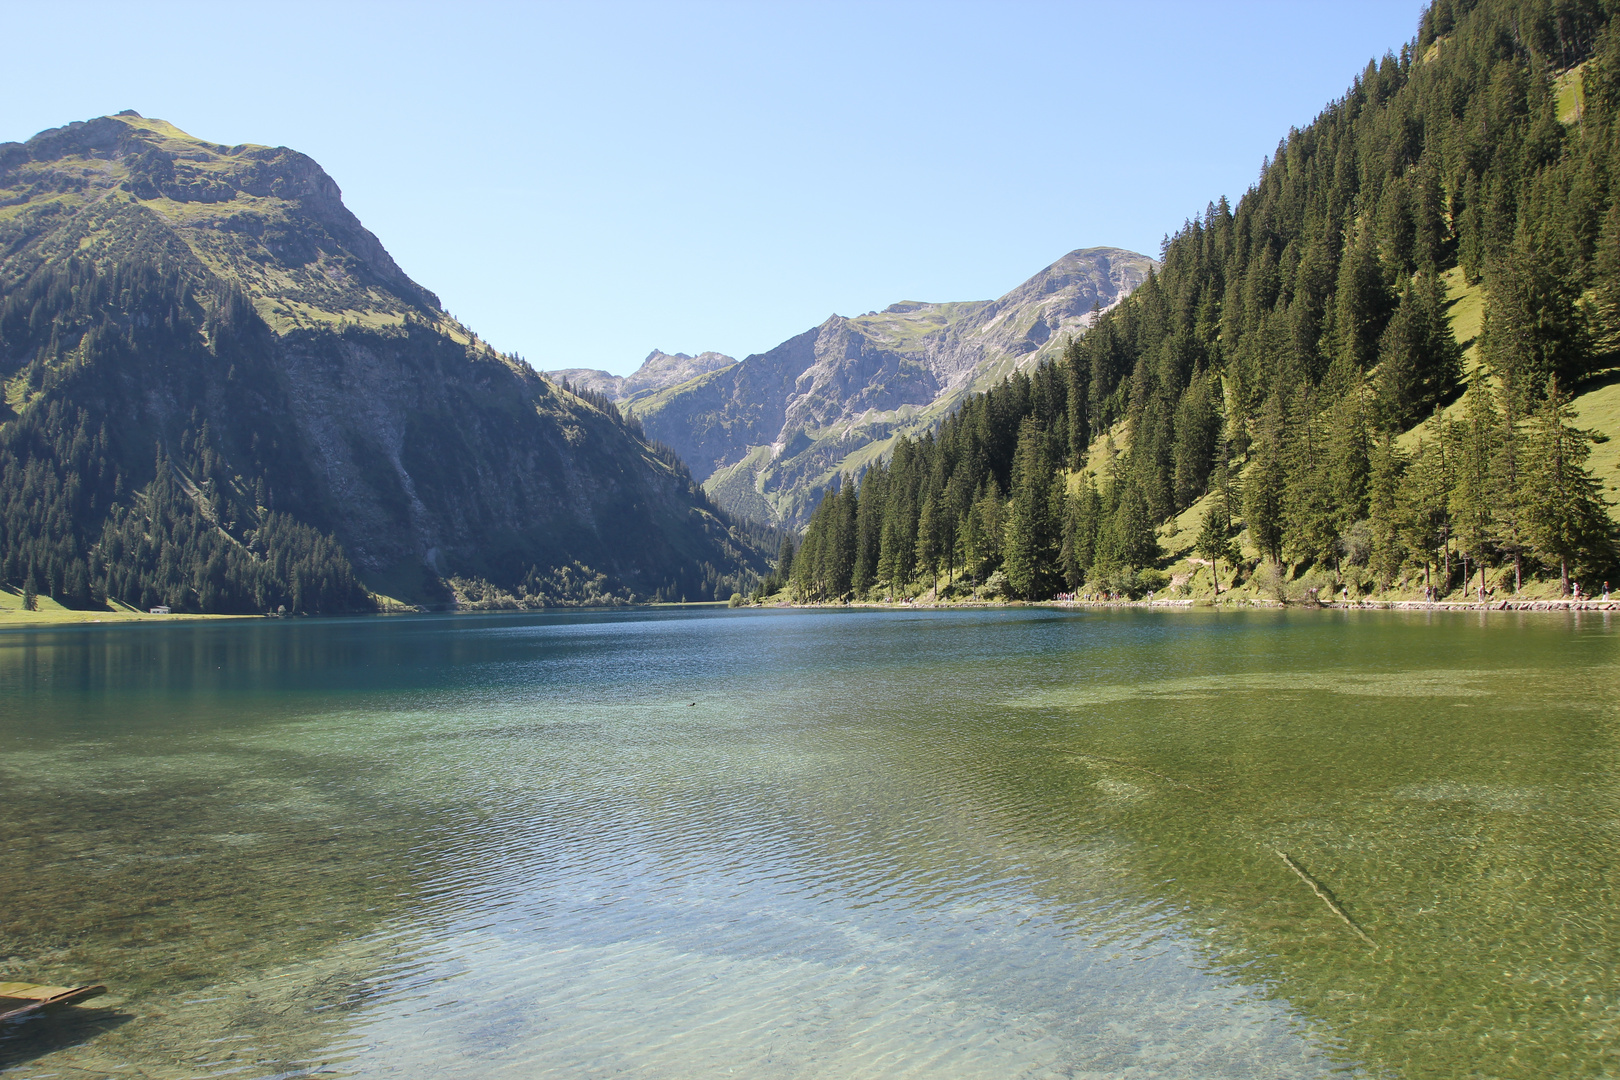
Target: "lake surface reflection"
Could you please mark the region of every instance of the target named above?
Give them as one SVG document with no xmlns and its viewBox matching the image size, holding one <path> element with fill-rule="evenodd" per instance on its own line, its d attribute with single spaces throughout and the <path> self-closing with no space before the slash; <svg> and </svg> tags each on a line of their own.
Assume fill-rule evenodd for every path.
<svg viewBox="0 0 1620 1080">
<path fill-rule="evenodd" d="M 1620 637 L 1602 617 L 1302 612 L 812 612 L 667 609 L 637 612 L 81 628 L 0 635 L 0 980 L 108 982 L 104 1007 L 0 1028 L 0 1075 L 292 1076 L 999 1077 L 1603 1076 L 1619 1072 Z"/>
</svg>

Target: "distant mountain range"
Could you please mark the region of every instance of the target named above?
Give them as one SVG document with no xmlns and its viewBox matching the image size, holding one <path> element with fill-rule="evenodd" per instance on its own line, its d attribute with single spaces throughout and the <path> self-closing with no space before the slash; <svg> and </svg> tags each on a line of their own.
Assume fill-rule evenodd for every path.
<svg viewBox="0 0 1620 1080">
<path fill-rule="evenodd" d="M 1051 356 L 1144 281 L 1155 264 L 1149 257 L 1119 248 L 1099 247 L 1073 251 L 997 300 L 949 303 L 902 302 L 852 319 L 837 315 L 770 350 L 735 363 L 718 353 L 671 357 L 655 351 L 638 372 L 618 382 L 608 373 L 579 370 L 552 373 L 614 397 L 640 420 L 648 435 L 674 448 L 721 507 L 760 521 L 802 526 L 825 487 L 841 471 L 859 471 L 886 452 L 896 437 L 937 425 L 964 397 Z"/>
<path fill-rule="evenodd" d="M 599 369 L 571 368 L 546 372 L 548 376 L 566 382 L 573 387 L 602 394 L 621 404 L 629 404 L 666 388 L 677 385 L 697 376 L 735 364 L 735 358 L 716 352 L 704 352 L 694 357 L 683 353 L 670 354 L 654 349 L 632 375 L 621 377 Z"/>
<path fill-rule="evenodd" d="M 501 600 L 542 603 L 621 596 L 707 599 L 736 587 L 766 563 L 696 487 L 682 464 L 648 442 L 605 401 L 572 393 L 484 343 L 407 276 L 344 205 L 338 187 L 311 158 L 285 148 L 219 145 L 130 112 L 57 128 L 0 148 L 0 570 L 15 587 L 29 582 L 76 605 L 106 596 L 191 610 L 260 610 L 279 596 L 310 610 L 349 607 L 365 596 L 347 584 L 317 595 L 297 582 L 348 581 L 349 568 L 376 591 L 413 600 Z M 267 536 L 296 536 L 297 557 L 273 555 Z"/>
</svg>

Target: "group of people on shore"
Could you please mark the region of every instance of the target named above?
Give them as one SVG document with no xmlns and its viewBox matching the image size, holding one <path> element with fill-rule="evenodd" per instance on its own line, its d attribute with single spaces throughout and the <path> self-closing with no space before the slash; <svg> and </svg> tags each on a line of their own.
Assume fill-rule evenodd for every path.
<svg viewBox="0 0 1620 1080">
<path fill-rule="evenodd" d="M 1610 602 L 1610 585 L 1608 581 L 1604 581 L 1600 597 L 1595 597 L 1588 593 L 1584 592 L 1579 581 L 1571 581 L 1570 586 L 1570 600 L 1574 602 L 1592 602 L 1596 600 L 1606 603 Z M 1488 588 L 1482 581 L 1477 588 L 1477 599 L 1479 603 L 1486 603 L 1495 597 L 1496 591 L 1494 587 Z M 1425 585 L 1423 592 L 1423 601 L 1429 603 L 1440 602 L 1441 595 L 1439 589 L 1432 585 Z M 1343 593 L 1348 603 L 1347 588 Z"/>
<path fill-rule="evenodd" d="M 1059 592 L 1052 597 L 1053 602 L 1073 602 L 1084 600 L 1111 602 L 1119 602 L 1131 599 L 1126 595 L 1111 591 L 1105 591 L 1100 594 L 1084 596 L 1077 592 Z M 1571 599 L 1575 602 L 1591 602 L 1598 599 L 1605 603 L 1610 602 L 1610 584 L 1605 580 L 1600 599 L 1583 592 L 1579 581 L 1571 583 Z M 1441 599 L 1440 589 L 1432 584 L 1424 586 L 1422 600 L 1426 603 L 1438 603 Z M 1489 588 L 1482 582 L 1477 589 L 1477 601 L 1483 605 L 1495 597 L 1496 590 L 1493 586 Z M 1347 606 L 1352 603 L 1348 583 L 1340 588 L 1338 600 Z M 1154 593 L 1149 592 L 1145 599 L 1150 603 L 1154 598 Z M 1316 599 L 1316 590 L 1310 592 L 1312 600 Z"/>
</svg>

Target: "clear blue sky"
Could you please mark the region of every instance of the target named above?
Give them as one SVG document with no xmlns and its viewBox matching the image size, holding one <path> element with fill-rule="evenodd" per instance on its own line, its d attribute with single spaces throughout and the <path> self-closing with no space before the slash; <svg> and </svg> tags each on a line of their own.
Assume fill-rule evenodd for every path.
<svg viewBox="0 0 1620 1080">
<path fill-rule="evenodd" d="M 215 142 L 285 144 L 317 158 L 403 268 L 492 343 L 543 368 L 583 366 L 628 373 L 649 350 L 760 352 L 836 313 L 857 314 L 900 300 L 968 300 L 999 295 L 1073 248 L 1108 244 L 1157 255 L 1160 238 L 1220 194 L 1239 197 L 1289 126 L 1307 124 L 1369 61 L 1415 36 L 1419 0 L 1330 3 L 798 3 L 242 5 L 216 2 L 196 5 L 4 3 L 8 61 L 0 76 L 0 141 L 26 139 L 38 130 L 131 107 Z"/>
</svg>

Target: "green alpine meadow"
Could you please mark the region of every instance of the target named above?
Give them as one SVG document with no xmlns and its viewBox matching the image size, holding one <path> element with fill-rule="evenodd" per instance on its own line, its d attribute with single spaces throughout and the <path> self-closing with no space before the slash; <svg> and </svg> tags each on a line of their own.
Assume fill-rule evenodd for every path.
<svg viewBox="0 0 1620 1080">
<path fill-rule="evenodd" d="M 0 1080 L 137 1077 L 153 1080 L 1612 1080 L 1620 1075 L 1620 332 L 1620 0 L 1359 0 L 1353 5 L 711 4 L 700 1 L 250 8 L 159 0 L 146 6 L 8 9 L 0 183 Z"/>
</svg>

